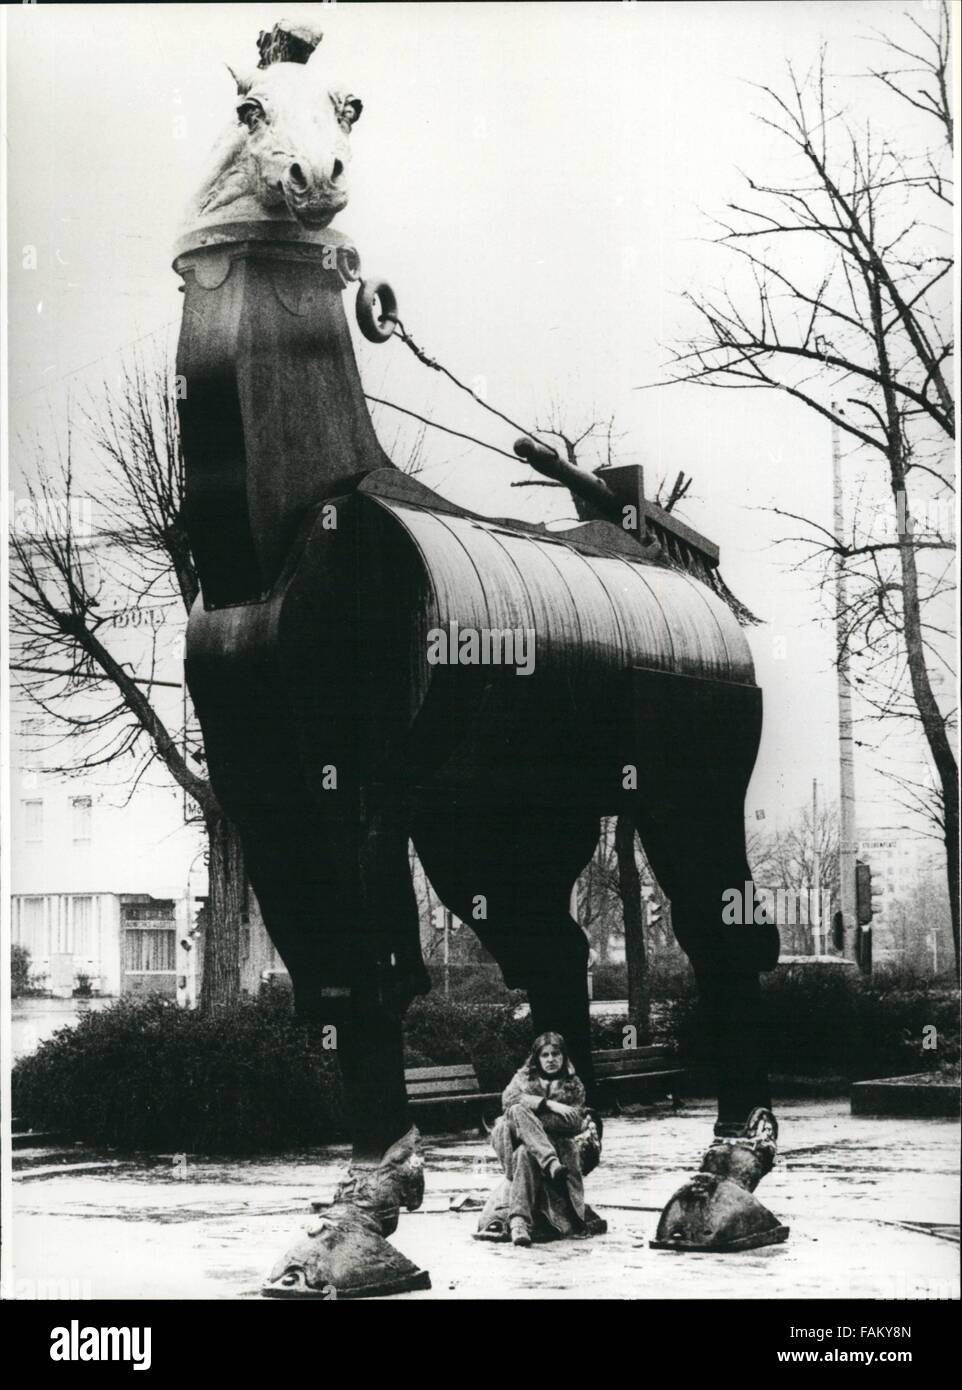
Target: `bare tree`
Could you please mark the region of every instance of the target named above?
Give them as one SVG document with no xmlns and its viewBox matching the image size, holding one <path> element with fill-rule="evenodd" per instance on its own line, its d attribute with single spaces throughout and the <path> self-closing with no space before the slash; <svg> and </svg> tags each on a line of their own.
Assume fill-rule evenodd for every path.
<svg viewBox="0 0 962 1390">
<path fill-rule="evenodd" d="M 616 817 L 603 817 L 600 826 L 599 840 L 592 857 L 579 879 L 578 920 L 588 937 L 601 965 L 607 965 L 611 956 L 613 937 L 623 930 L 617 857 L 614 844 Z"/>
<path fill-rule="evenodd" d="M 952 960 L 949 908 L 944 880 L 922 867 L 911 890 L 894 898 L 887 907 L 886 922 L 894 948 L 898 952 L 900 963 L 927 975 L 951 974 Z"/>
<path fill-rule="evenodd" d="M 783 888 L 799 891 L 810 888 L 828 890 L 838 897 L 838 876 L 839 822 L 837 806 L 821 807 L 814 817 L 810 807 L 803 808 L 787 825 L 768 834 L 755 833 L 748 838 L 747 851 L 756 885 L 772 888 Z"/>
<path fill-rule="evenodd" d="M 773 183 L 747 176 L 747 195 L 729 206 L 716 240 L 734 256 L 741 279 L 716 294 L 686 296 L 696 327 L 672 356 L 671 380 L 730 389 L 783 391 L 830 421 L 861 457 L 875 462 L 885 510 L 863 497 L 850 534 L 838 535 L 801 516 L 814 560 L 842 566 L 851 582 L 843 613 L 843 651 L 862 662 L 855 681 L 879 719 L 910 715 L 919 723 L 938 778 L 956 953 L 959 940 L 958 767 L 950 736 L 956 710 L 940 706 L 935 690 L 951 667 L 951 618 L 943 616 L 951 580 L 953 541 L 942 524 L 918 523 L 920 516 L 953 492 L 954 405 L 951 387 L 951 114 L 948 95 L 950 12 L 943 2 L 924 23 L 908 13 L 909 39 L 873 35 L 884 60 L 857 78 L 832 79 L 825 50 L 805 77 L 789 64 L 786 95 L 762 85 L 768 111 L 760 118 L 796 161 L 797 176 Z M 885 131 L 851 113 L 870 92 L 894 108 Z M 904 131 L 919 130 L 911 144 Z"/>
<path fill-rule="evenodd" d="M 645 908 L 641 893 L 642 881 L 636 857 L 636 823 L 630 812 L 623 811 L 617 818 L 615 830 L 615 847 L 625 935 L 625 952 L 628 982 L 628 1020 L 635 1028 L 639 1041 L 648 1042 L 650 1038 L 651 990 L 649 963 L 645 934 Z"/>
<path fill-rule="evenodd" d="M 204 938 L 201 1008 L 208 1010 L 228 1004 L 240 994 L 239 939 L 244 893 L 243 857 L 238 834 L 223 812 L 206 775 L 199 732 L 184 728 L 178 700 L 173 703 L 178 725 L 162 713 L 160 696 L 170 683 L 158 671 L 181 654 L 185 621 L 199 586 L 182 516 L 184 472 L 172 378 L 164 364 L 129 358 L 115 389 L 105 388 L 80 415 L 80 436 L 96 461 L 85 474 L 84 498 L 96 494 L 96 524 L 88 531 L 91 509 L 82 505 L 73 461 L 78 450 L 77 421 L 70 422 L 63 448 L 38 450 L 28 489 L 29 528 L 14 528 L 11 535 L 11 644 L 22 695 L 57 733 L 51 742 L 57 754 L 46 770 L 77 775 L 130 757 L 129 796 L 157 765 L 183 790 L 205 832 L 208 846 L 209 895 Z M 117 648 L 117 604 L 123 612 L 155 613 L 173 606 L 183 623 L 144 626 L 149 648 L 142 669 L 133 672 Z"/>
<path fill-rule="evenodd" d="M 835 901 L 839 901 L 839 820 L 837 807 L 829 806 L 820 809 L 814 817 L 811 807 L 804 808 L 783 827 L 766 834 L 755 832 L 748 839 L 747 854 L 756 887 L 776 892 L 782 890 L 797 895 L 803 902 L 810 891 L 827 892 Z M 783 948 L 806 954 L 812 923 L 781 923 Z M 823 933 L 829 929 L 830 920 L 821 922 Z"/>
</svg>

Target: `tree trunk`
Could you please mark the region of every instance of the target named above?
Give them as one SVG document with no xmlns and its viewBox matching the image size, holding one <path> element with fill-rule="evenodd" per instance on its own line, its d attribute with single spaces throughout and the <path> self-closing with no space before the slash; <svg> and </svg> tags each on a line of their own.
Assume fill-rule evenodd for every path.
<svg viewBox="0 0 962 1390">
<path fill-rule="evenodd" d="M 628 986 L 628 1021 L 636 1028 L 638 1043 L 647 1043 L 650 1039 L 650 982 L 646 948 L 643 906 L 641 895 L 641 881 L 635 854 L 635 822 L 630 814 L 623 812 L 616 818 L 615 845 L 625 933 L 625 945 Z"/>
<path fill-rule="evenodd" d="M 900 545 L 904 635 L 913 694 L 930 752 L 939 777 L 944 815 L 944 839 L 946 850 L 946 868 L 956 966 L 959 966 L 959 822 L 958 799 L 959 792 L 958 767 L 947 733 L 944 719 L 932 690 L 925 659 L 918 589 L 916 551 L 910 537 L 905 536 Z"/>
<path fill-rule="evenodd" d="M 958 843 L 959 822 L 958 803 L 959 787 L 957 762 L 948 736 L 945 720 L 933 692 L 926 662 L 918 583 L 917 555 L 906 482 L 907 464 L 903 439 L 903 421 L 893 386 L 877 265 L 867 281 L 870 297 L 873 330 L 881 375 L 886 414 L 890 482 L 897 518 L 903 508 L 904 519 L 899 536 L 899 555 L 902 585 L 903 634 L 914 701 L 940 782 L 947 861 L 946 867 L 956 967 L 959 963 L 959 874 Z M 894 302 L 895 297 L 889 284 L 889 292 Z"/>
<path fill-rule="evenodd" d="M 242 849 L 238 833 L 222 812 L 214 811 L 204 816 L 209 848 L 209 889 L 207 921 L 203 944 L 203 967 L 200 1006 L 202 1012 L 207 1013 L 233 1004 L 240 995 L 240 921 L 244 895 L 245 872 Z"/>
</svg>

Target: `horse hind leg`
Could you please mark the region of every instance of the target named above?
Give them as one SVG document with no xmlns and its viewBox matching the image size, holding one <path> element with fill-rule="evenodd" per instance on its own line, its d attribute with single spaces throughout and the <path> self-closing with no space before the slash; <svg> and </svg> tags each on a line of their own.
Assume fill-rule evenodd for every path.
<svg viewBox="0 0 962 1390">
<path fill-rule="evenodd" d="M 749 1249 L 784 1240 L 789 1231 L 751 1194 L 774 1164 L 778 1129 L 772 1110 L 767 1063 L 767 1038 L 758 971 L 772 968 L 777 959 L 777 931 L 753 920 L 727 925 L 721 920 L 729 889 L 743 896 L 752 877 L 742 854 L 735 852 L 737 824 L 731 812 L 726 820 L 718 821 L 707 841 L 698 833 L 709 826 L 682 817 L 664 827 L 665 839 L 650 833 L 642 838 L 657 879 L 671 901 L 673 928 L 695 971 L 716 1073 L 719 1106 L 715 1137 L 702 1162 L 700 1173 L 676 1192 L 662 1214 L 653 1246 L 664 1249 L 726 1251 Z M 693 859 L 685 868 L 676 849 L 666 855 L 665 842 L 685 847 Z M 727 858 L 717 851 L 730 845 Z M 698 870 L 693 865 L 701 850 Z"/>
<path fill-rule="evenodd" d="M 500 808 L 487 813 L 473 808 L 446 815 L 422 816 L 414 828 L 414 839 L 421 861 L 439 897 L 455 914 L 472 926 L 486 950 L 496 958 L 508 987 L 524 989 L 528 995 L 534 1032 L 553 1031 L 561 1033 L 593 1107 L 596 1102 L 591 1046 L 587 976 L 588 942 L 570 913 L 570 894 L 579 874 L 590 859 L 598 841 L 599 817 L 590 811 L 540 808 L 523 815 Z"/>
<path fill-rule="evenodd" d="M 751 1193 L 774 1164 L 778 1129 L 772 1110 L 767 1064 L 768 1048 L 759 973 L 774 968 L 778 958 L 778 932 L 774 924 L 755 920 L 755 903 L 745 845 L 744 799 L 758 741 L 760 704 L 753 686 L 714 691 L 701 681 L 679 686 L 676 699 L 667 705 L 678 724 L 661 746 L 682 752 L 649 760 L 643 793 L 637 799 L 638 826 L 652 870 L 671 903 L 673 929 L 695 972 L 717 1075 L 718 1111 L 714 1141 L 703 1159 L 701 1172 L 676 1193 L 663 1212 L 653 1246 L 678 1250 L 740 1250 L 783 1241 L 789 1232 Z"/>
</svg>

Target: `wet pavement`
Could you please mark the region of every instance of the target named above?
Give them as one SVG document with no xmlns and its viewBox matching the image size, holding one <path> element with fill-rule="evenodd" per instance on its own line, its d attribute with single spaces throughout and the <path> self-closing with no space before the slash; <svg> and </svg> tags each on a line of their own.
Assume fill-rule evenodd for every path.
<svg viewBox="0 0 962 1390">
<path fill-rule="evenodd" d="M 468 1135 L 424 1140 L 428 1192 L 421 1212 L 403 1216 L 393 1243 L 432 1276 L 433 1290 L 402 1295 L 407 1299 L 559 1297 L 622 1298 L 959 1298 L 959 1121 L 851 1117 L 847 1100 L 786 1101 L 777 1107 L 782 1129 L 779 1162 L 758 1193 L 791 1232 L 787 1244 L 735 1255 L 681 1255 L 648 1248 L 661 1208 L 686 1175 L 697 1167 L 711 1134 L 712 1112 L 707 1103 L 692 1104 L 675 1113 L 664 1107 L 606 1121 L 604 1162 L 586 1182 L 587 1199 L 608 1222 L 609 1235 L 584 1242 L 565 1242 L 523 1250 L 471 1241 L 478 1211 L 450 1209 L 465 1197 L 482 1199 L 497 1178 L 497 1163 L 485 1140 Z M 73 1298 L 257 1298 L 262 1277 L 302 1231 L 313 1198 L 330 1198 L 348 1152 L 337 1146 L 306 1155 L 219 1162 L 179 1155 L 145 1161 L 114 1155 L 25 1153 L 14 1186 L 13 1262 L 14 1297 L 55 1296 L 54 1283 Z"/>
</svg>

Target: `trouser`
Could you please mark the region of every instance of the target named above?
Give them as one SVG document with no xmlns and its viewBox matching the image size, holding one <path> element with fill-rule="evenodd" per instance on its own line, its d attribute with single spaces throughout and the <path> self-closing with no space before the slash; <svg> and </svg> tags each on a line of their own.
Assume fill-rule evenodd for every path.
<svg viewBox="0 0 962 1390">
<path fill-rule="evenodd" d="M 491 1143 L 511 1184 L 509 1207 L 509 1218 L 522 1217 L 529 1225 L 533 1224 L 538 1204 L 538 1183 L 552 1161 L 558 1159 L 557 1151 L 540 1117 L 528 1107 L 521 1103 L 508 1108 L 492 1129 Z"/>
</svg>

